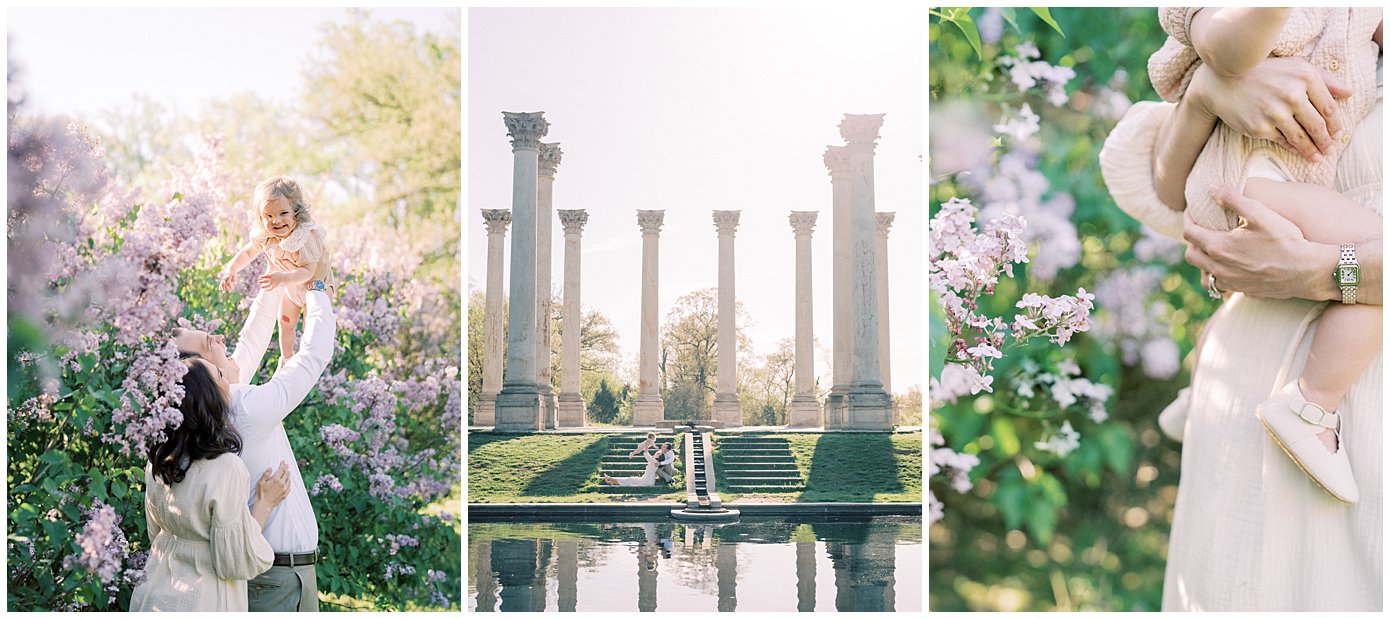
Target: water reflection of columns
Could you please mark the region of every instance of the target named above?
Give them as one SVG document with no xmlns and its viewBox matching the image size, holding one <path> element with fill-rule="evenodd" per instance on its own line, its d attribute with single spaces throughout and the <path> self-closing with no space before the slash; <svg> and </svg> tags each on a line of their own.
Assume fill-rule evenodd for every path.
<svg viewBox="0 0 1390 619">
<path fill-rule="evenodd" d="M 717 607 L 720 612 L 734 612 L 737 605 L 736 587 L 737 583 L 737 562 L 735 545 L 727 542 L 721 542 L 716 549 L 716 568 L 718 599 Z"/>
<path fill-rule="evenodd" d="M 557 549 L 558 575 L 558 611 L 563 612 L 575 612 L 577 604 L 577 582 L 578 570 L 577 541 L 570 540 L 556 542 Z"/>
<path fill-rule="evenodd" d="M 476 544 L 474 572 L 475 586 L 477 593 L 475 612 L 492 612 L 496 610 L 497 598 L 497 583 L 492 567 L 492 540 L 478 540 Z"/>
<path fill-rule="evenodd" d="M 839 543 L 826 543 L 835 568 L 836 596 L 836 610 L 841 611 L 893 611 L 895 607 L 895 581 L 893 577 L 895 566 L 895 550 L 894 533 L 890 532 L 885 539 L 872 538 L 860 543 L 847 544 Z"/>
<path fill-rule="evenodd" d="M 500 589 L 501 604 L 499 610 L 506 612 L 512 611 L 531 612 L 545 610 L 545 572 L 549 562 L 550 540 L 516 540 L 500 539 L 492 542 L 491 555 L 493 569 L 496 573 Z"/>
<path fill-rule="evenodd" d="M 816 541 L 796 542 L 797 607 L 798 612 L 811 612 L 815 610 L 816 592 L 815 582 L 816 570 Z"/>
</svg>

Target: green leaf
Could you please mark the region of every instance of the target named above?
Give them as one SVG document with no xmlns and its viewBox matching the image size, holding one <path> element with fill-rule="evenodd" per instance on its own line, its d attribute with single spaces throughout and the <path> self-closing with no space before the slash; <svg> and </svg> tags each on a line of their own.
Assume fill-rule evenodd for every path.
<svg viewBox="0 0 1390 619">
<path fill-rule="evenodd" d="M 1022 32 L 1017 22 L 1016 15 L 1016 7 L 1000 7 L 1000 12 L 1003 17 L 1017 32 Z"/>
<path fill-rule="evenodd" d="M 1008 467 L 1001 473 L 997 488 L 992 498 L 1004 519 L 1005 527 L 1009 529 L 1016 529 L 1021 525 L 1029 503 L 1026 485 L 1016 467 Z"/>
<path fill-rule="evenodd" d="M 960 30 L 970 44 L 976 55 L 977 59 L 983 59 L 982 46 L 977 27 L 968 14 L 962 14 L 956 19 L 951 22 Z"/>
<path fill-rule="evenodd" d="M 1057 32 L 1064 37 L 1066 36 L 1058 24 L 1050 14 L 1050 9 L 1046 7 L 1029 7 L 1031 11 L 1048 24 Z"/>
</svg>

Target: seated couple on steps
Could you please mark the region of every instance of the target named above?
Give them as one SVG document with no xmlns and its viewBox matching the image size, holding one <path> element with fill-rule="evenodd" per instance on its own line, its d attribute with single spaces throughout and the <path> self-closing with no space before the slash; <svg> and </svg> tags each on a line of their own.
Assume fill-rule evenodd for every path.
<svg viewBox="0 0 1390 619">
<path fill-rule="evenodd" d="M 675 473 L 674 463 L 676 456 L 669 443 L 663 443 L 654 457 L 649 450 L 655 445 L 656 433 L 648 433 L 647 438 L 629 453 L 629 457 L 641 453 L 647 461 L 647 465 L 642 476 L 615 478 L 604 474 L 604 483 L 608 485 L 621 486 L 654 486 L 658 475 L 664 483 L 669 484 L 673 482 Z"/>
</svg>

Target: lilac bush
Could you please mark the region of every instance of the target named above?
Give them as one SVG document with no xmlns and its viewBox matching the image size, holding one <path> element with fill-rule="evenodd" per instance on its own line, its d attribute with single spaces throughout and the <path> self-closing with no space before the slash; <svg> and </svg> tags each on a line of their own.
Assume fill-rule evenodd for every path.
<svg viewBox="0 0 1390 619">
<path fill-rule="evenodd" d="M 110 174 L 101 144 L 80 126 L 16 118 L 11 120 L 8 144 L 9 325 L 9 609 L 14 610 L 123 610 L 141 579 L 149 547 L 143 503 L 145 453 L 179 423 L 184 367 L 168 336 L 177 325 L 220 331 L 233 340 L 246 315 L 264 257 L 239 274 L 232 293 L 217 290 L 216 270 L 248 228 L 248 205 L 234 201 L 215 138 L 205 138 L 196 157 L 171 171 L 156 195 L 141 195 Z M 459 605 L 459 536 L 452 515 L 424 516 L 422 508 L 449 495 L 459 483 L 460 361 L 456 308 L 450 315 L 448 285 L 412 275 L 419 262 L 417 250 L 363 224 L 336 230 L 333 261 L 340 284 L 332 299 L 339 326 L 334 358 L 321 383 L 285 422 L 307 486 L 312 489 L 326 560 L 319 564 L 319 590 L 366 600 L 383 609 L 404 609 L 408 603 L 448 607 Z M 395 544 L 391 559 L 404 567 L 388 570 L 371 554 L 348 551 L 381 543 Z M 279 359 L 271 349 L 256 382 L 268 380 Z"/>
</svg>

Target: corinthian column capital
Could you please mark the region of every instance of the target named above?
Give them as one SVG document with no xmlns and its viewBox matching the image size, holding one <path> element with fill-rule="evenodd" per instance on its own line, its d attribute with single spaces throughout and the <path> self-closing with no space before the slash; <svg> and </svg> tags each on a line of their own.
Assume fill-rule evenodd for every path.
<svg viewBox="0 0 1390 619">
<path fill-rule="evenodd" d="M 864 151 L 873 152 L 876 146 L 876 142 L 879 137 L 879 131 L 883 122 L 884 114 L 869 114 L 865 115 L 851 114 L 845 114 L 843 119 L 839 126 L 841 136 L 846 140 L 847 148 L 852 151 Z"/>
<path fill-rule="evenodd" d="M 543 112 L 516 113 L 512 112 L 503 112 L 505 124 L 512 142 L 513 149 L 527 148 L 532 149 L 538 148 L 540 138 L 544 137 L 548 133 L 549 123 L 543 117 Z"/>
<path fill-rule="evenodd" d="M 539 143 L 539 161 L 538 174 L 544 176 L 554 176 L 558 167 L 561 162 L 562 154 L 559 143 Z"/>
<path fill-rule="evenodd" d="M 713 220 L 719 236 L 732 236 L 735 234 L 741 211 L 717 210 L 713 212 Z"/>
<path fill-rule="evenodd" d="M 508 226 L 512 219 L 510 210 L 504 209 L 482 209 L 482 214 L 487 228 L 488 234 L 502 234 L 506 232 Z"/>
<path fill-rule="evenodd" d="M 794 231 L 796 237 L 808 236 L 812 234 L 818 215 L 818 211 L 792 211 L 789 217 L 790 223 Z"/>
<path fill-rule="evenodd" d="M 560 209 L 556 211 L 566 234 L 580 234 L 588 218 L 587 211 L 583 209 Z"/>
<path fill-rule="evenodd" d="M 895 212 L 875 212 L 876 222 L 876 232 L 879 237 L 886 237 L 895 219 Z"/>
<path fill-rule="evenodd" d="M 659 235 L 664 219 L 664 210 L 637 210 L 638 222 L 644 236 L 645 235 Z"/>
<path fill-rule="evenodd" d="M 843 146 L 827 146 L 825 153 L 823 155 L 823 161 L 832 179 L 843 179 L 848 177 L 850 168 L 848 156 L 847 147 Z"/>
</svg>

